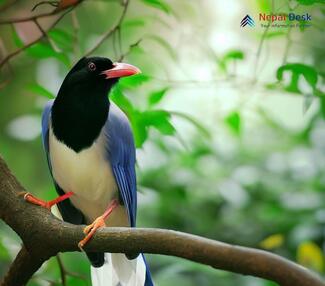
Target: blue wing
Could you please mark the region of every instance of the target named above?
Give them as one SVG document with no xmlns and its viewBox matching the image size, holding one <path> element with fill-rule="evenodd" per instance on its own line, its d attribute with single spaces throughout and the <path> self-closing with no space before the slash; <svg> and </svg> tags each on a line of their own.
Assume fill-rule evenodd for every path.
<svg viewBox="0 0 325 286">
<path fill-rule="evenodd" d="M 43 111 L 42 118 L 42 141 L 45 152 L 46 152 L 47 160 L 51 172 L 52 174 L 51 167 L 49 157 L 49 125 L 51 110 L 54 100 L 51 100 L 47 102 Z"/>
<path fill-rule="evenodd" d="M 113 103 L 111 103 L 107 122 L 104 127 L 105 134 L 107 138 L 107 143 L 106 148 L 107 154 L 107 158 L 111 165 L 112 170 L 121 196 L 124 204 L 127 210 L 130 224 L 133 228 L 136 223 L 137 195 L 136 190 L 135 157 L 135 148 L 133 136 L 128 119 L 124 113 Z"/>
</svg>

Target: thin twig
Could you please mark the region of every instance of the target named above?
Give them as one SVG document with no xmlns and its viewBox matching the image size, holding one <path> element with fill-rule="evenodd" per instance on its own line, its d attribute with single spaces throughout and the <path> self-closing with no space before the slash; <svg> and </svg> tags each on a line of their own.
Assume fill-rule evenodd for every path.
<svg viewBox="0 0 325 286">
<path fill-rule="evenodd" d="M 67 286 L 67 276 L 69 276 L 77 278 L 81 280 L 87 280 L 87 277 L 81 274 L 69 271 L 65 268 L 63 261 L 60 254 L 58 253 L 56 256 L 56 257 L 58 264 L 59 267 L 61 280 L 62 286 Z"/>
<path fill-rule="evenodd" d="M 0 25 L 17 23 L 22 22 L 33 21 L 36 19 L 38 19 L 51 16 L 58 14 L 60 14 L 64 9 L 54 9 L 53 11 L 49 12 L 42 13 L 37 15 L 24 17 L 16 18 L 12 18 L 0 20 Z M 81 0 L 78 2 L 73 6 L 72 7 L 77 7 L 83 0 Z M 72 8 L 70 6 L 65 9 Z"/>
<path fill-rule="evenodd" d="M 117 58 L 118 52 L 117 53 L 116 36 L 116 32 L 115 30 L 112 34 L 112 44 L 114 53 L 114 57 Z"/>
<path fill-rule="evenodd" d="M 63 264 L 63 262 L 60 256 L 60 254 L 57 254 L 56 257 L 58 264 L 60 272 L 61 279 L 62 285 L 63 286 L 67 286 L 66 281 L 66 272 L 65 268 Z"/>
<path fill-rule="evenodd" d="M 123 6 L 123 10 L 121 15 L 116 25 L 112 27 L 112 28 L 102 35 L 102 36 L 94 46 L 88 50 L 85 54 L 85 56 L 88 56 L 98 49 L 104 41 L 105 41 L 110 37 L 118 30 L 124 19 L 129 5 L 129 0 L 127 0 L 122 4 Z"/>
<path fill-rule="evenodd" d="M 284 53 L 282 63 L 283 66 L 286 63 L 289 52 L 289 50 L 291 46 L 291 44 L 292 44 L 290 35 L 291 35 L 292 28 L 289 26 L 286 36 L 286 44 Z"/>
<path fill-rule="evenodd" d="M 135 43 L 134 43 L 130 45 L 128 50 L 119 57 L 118 61 L 121 61 L 131 53 L 133 48 L 137 47 L 141 43 L 142 39 L 137 40 Z"/>
<path fill-rule="evenodd" d="M 267 34 L 271 25 L 271 20 L 269 20 L 267 26 L 264 31 L 262 35 L 261 39 L 259 43 L 258 48 L 256 55 L 254 66 L 254 71 L 253 84 L 254 84 L 257 82 L 258 66 L 259 61 L 261 54 L 264 42 L 265 42 Z M 271 13 L 275 13 L 279 11 L 285 6 L 286 6 L 286 3 L 279 7 L 275 10 L 275 4 L 274 0 L 272 0 L 272 6 Z"/>
<path fill-rule="evenodd" d="M 117 35 L 118 43 L 119 53 L 122 54 L 122 40 L 121 31 L 121 27 L 119 26 L 117 30 Z"/>
<path fill-rule="evenodd" d="M 30 10 L 33 11 L 37 8 L 42 5 L 47 4 L 53 7 L 58 7 L 59 3 L 59 1 L 42 1 L 38 3 Z"/>
<path fill-rule="evenodd" d="M 61 52 L 60 50 L 48 35 L 47 33 L 41 26 L 37 19 L 35 19 L 34 22 L 35 23 L 42 34 L 44 38 L 46 38 L 49 43 L 53 49 L 53 50 L 57 52 Z"/>
<path fill-rule="evenodd" d="M 80 27 L 76 12 L 74 9 L 71 13 L 72 24 L 73 28 L 73 47 L 74 55 L 77 59 L 79 57 L 80 53 L 79 37 L 78 36 Z"/>
<path fill-rule="evenodd" d="M 254 66 L 254 83 L 256 83 L 257 79 L 257 77 L 258 65 L 262 50 L 263 45 L 267 35 L 268 31 L 271 26 L 271 20 L 269 20 L 267 26 L 264 31 L 262 35 L 261 39 L 259 43 L 258 48 L 256 55 Z"/>
<path fill-rule="evenodd" d="M 29 43 L 25 45 L 13 52 L 9 54 L 5 57 L 3 59 L 0 63 L 0 69 L 10 60 L 14 57 L 16 56 L 39 41 L 44 38 L 44 34 L 42 34 L 42 36 Z M 63 17 L 73 9 L 77 6 L 74 6 L 60 15 L 56 20 L 49 28 L 48 30 L 52 29 Z"/>
</svg>

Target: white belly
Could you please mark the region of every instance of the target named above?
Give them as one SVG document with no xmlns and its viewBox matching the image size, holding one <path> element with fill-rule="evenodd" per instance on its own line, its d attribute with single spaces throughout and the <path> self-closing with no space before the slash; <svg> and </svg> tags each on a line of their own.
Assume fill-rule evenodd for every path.
<svg viewBox="0 0 325 286">
<path fill-rule="evenodd" d="M 50 157 L 52 168 L 52 173 L 55 180 L 65 192 L 73 191 L 75 195 L 71 196 L 71 201 L 85 216 L 88 222 L 92 221 L 103 213 L 113 198 L 117 198 L 117 192 L 118 190 L 110 165 L 103 154 L 105 154 L 104 136 L 101 134 L 91 147 L 77 153 L 63 143 L 57 140 L 50 127 L 49 141 Z M 122 226 L 127 225 L 126 213 L 124 207 L 120 207 L 113 212 L 108 221 L 110 226 Z"/>
</svg>

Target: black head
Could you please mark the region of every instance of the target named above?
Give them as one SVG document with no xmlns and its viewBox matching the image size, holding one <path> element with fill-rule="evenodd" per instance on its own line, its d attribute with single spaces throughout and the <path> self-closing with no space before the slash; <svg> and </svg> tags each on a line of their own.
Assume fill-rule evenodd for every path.
<svg viewBox="0 0 325 286">
<path fill-rule="evenodd" d="M 57 138 L 75 151 L 78 152 L 92 145 L 98 136 L 107 119 L 110 104 L 107 95 L 112 87 L 118 80 L 121 77 L 133 75 L 139 73 L 139 69 L 131 65 L 122 63 L 113 63 L 110 59 L 99 57 L 93 57 L 89 58 L 82 58 L 69 72 L 63 82 L 53 105 L 51 115 L 53 132 Z"/>
<path fill-rule="evenodd" d="M 77 62 L 67 75 L 62 85 L 61 89 L 68 90 L 68 94 L 77 89 L 92 91 L 91 93 L 100 93 L 104 92 L 105 96 L 112 86 L 117 82 L 119 78 L 136 74 L 140 73 L 139 69 L 131 65 L 123 63 L 113 63 L 110 59 L 102 57 L 92 57 L 88 58 L 84 57 Z"/>
</svg>

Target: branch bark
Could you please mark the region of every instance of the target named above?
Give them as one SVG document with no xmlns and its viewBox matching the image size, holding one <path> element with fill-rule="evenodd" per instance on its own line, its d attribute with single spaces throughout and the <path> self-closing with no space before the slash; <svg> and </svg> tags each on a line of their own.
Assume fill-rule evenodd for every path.
<svg viewBox="0 0 325 286">
<path fill-rule="evenodd" d="M 45 256 L 40 256 L 33 254 L 29 251 L 23 246 L 11 266 L 8 272 L 3 279 L 1 286 L 18 285 L 25 285 L 33 274 L 40 268 L 44 261 L 50 258 Z"/>
<path fill-rule="evenodd" d="M 170 230 L 158 229 L 128 228 L 105 228 L 98 231 L 84 250 L 116 253 L 135 253 L 140 252 L 176 256 L 211 266 L 215 268 L 242 274 L 255 276 L 274 281 L 283 286 L 325 286 L 324 282 L 316 275 L 303 267 L 281 257 L 265 251 L 228 244 L 185 233 Z M 60 221 L 45 209 L 26 203 L 18 194 L 25 190 L 10 171 L 4 160 L 0 156 L 0 216 L 23 240 L 24 246 L 11 266 L 1 285 L 10 286 L 17 286 L 24 285 L 43 263 L 50 257 L 55 255 L 59 252 L 78 251 L 77 243 L 85 236 L 82 231 L 84 226 L 73 225 Z"/>
</svg>

